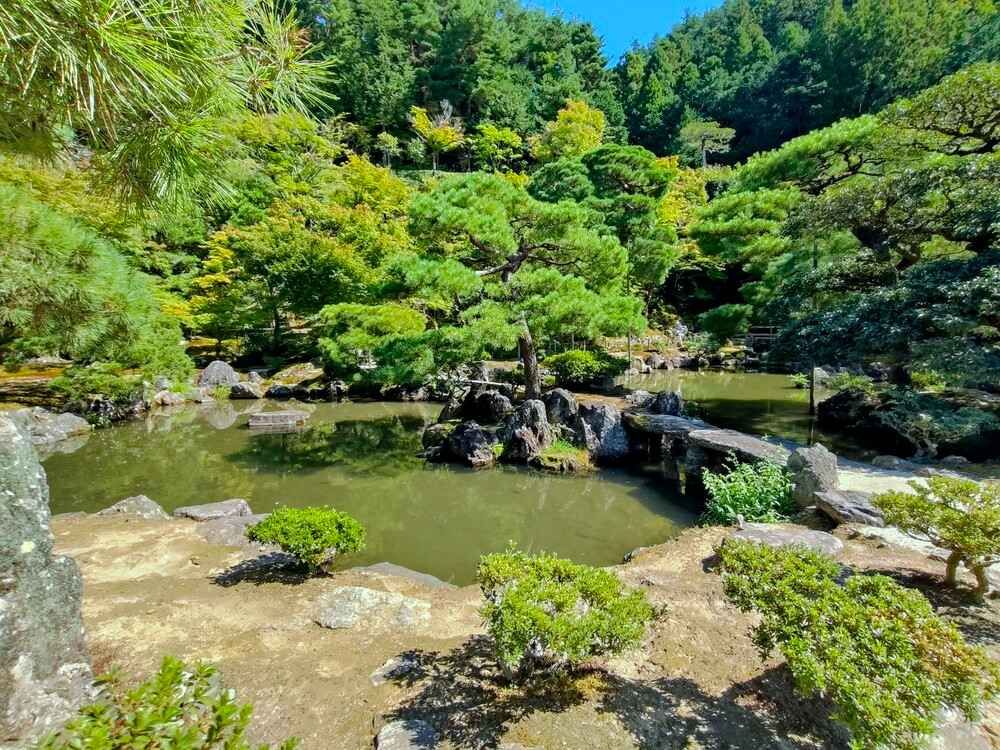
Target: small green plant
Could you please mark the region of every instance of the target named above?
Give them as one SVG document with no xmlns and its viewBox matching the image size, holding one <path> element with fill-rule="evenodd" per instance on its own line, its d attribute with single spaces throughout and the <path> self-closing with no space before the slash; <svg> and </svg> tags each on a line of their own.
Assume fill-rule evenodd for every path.
<svg viewBox="0 0 1000 750">
<path fill-rule="evenodd" d="M 358 521 L 349 515 L 327 506 L 302 508 L 280 507 L 263 520 L 247 529 L 247 539 L 264 544 L 277 544 L 283 550 L 295 556 L 314 573 L 328 568 L 336 556 L 362 550 L 365 545 L 365 529 Z"/>
<path fill-rule="evenodd" d="M 212 388 L 211 395 L 214 400 L 219 401 L 228 400 L 230 397 L 231 387 L 223 384 L 218 384 Z"/>
<path fill-rule="evenodd" d="M 70 401 L 77 402 L 96 396 L 104 397 L 116 403 L 125 402 L 137 396 L 141 390 L 141 377 L 126 373 L 120 364 L 109 362 L 98 362 L 85 367 L 76 366 L 68 368 L 51 382 L 51 387 Z"/>
<path fill-rule="evenodd" d="M 973 573 L 977 581 L 976 594 L 981 597 L 988 593 L 989 584 L 986 574 L 987 567 L 1000 562 L 1000 483 L 983 483 L 949 477 L 929 477 L 926 485 L 920 482 L 909 482 L 914 492 L 890 491 L 876 495 L 872 502 L 883 512 L 887 523 L 918 539 L 925 540 L 950 551 L 946 566 L 946 584 L 956 587 L 958 564 L 963 564 Z"/>
<path fill-rule="evenodd" d="M 911 373 L 910 378 L 912 386 L 918 391 L 933 392 L 935 393 L 943 391 L 947 386 L 947 380 L 938 372 L 931 370 L 925 371 L 916 371 Z"/>
<path fill-rule="evenodd" d="M 789 381 L 792 386 L 797 389 L 804 389 L 808 387 L 810 382 L 809 378 L 806 374 L 800 373 L 795 373 L 788 376 Z"/>
<path fill-rule="evenodd" d="M 619 653 L 642 639 L 646 625 L 655 615 L 643 592 L 625 590 L 620 580 L 609 571 L 578 564 L 546 554 L 530 556 L 512 547 L 507 552 L 482 556 L 478 569 L 478 580 L 487 602 L 482 609 L 482 616 L 494 640 L 498 661 L 509 679 L 542 666 L 557 670 L 573 666 L 592 656 Z"/>
<path fill-rule="evenodd" d="M 731 453 L 727 459 L 728 471 L 721 474 L 705 469 L 701 476 L 708 494 L 708 500 L 699 521 L 704 525 L 734 525 L 741 516 L 745 521 L 762 522 L 777 522 L 785 519 L 796 509 L 792 495 L 792 482 L 787 470 L 772 461 L 763 461 L 753 464 L 740 462 Z"/>
<path fill-rule="evenodd" d="M 541 365 L 552 371 L 558 384 L 562 386 L 574 387 L 584 387 L 603 377 L 613 377 L 624 373 L 628 364 L 624 359 L 613 356 L 602 350 L 571 350 L 546 358 Z"/>
<path fill-rule="evenodd" d="M 81 709 L 79 715 L 60 731 L 43 739 L 37 750 L 132 750 L 136 748 L 174 748 L 178 750 L 251 750 L 244 736 L 252 716 L 252 706 L 236 704 L 233 691 L 223 687 L 213 666 L 202 664 L 189 668 L 176 658 L 166 657 L 156 675 L 131 690 L 115 675 L 102 678 L 99 696 L 96 702 Z M 294 738 L 280 744 L 280 750 L 293 750 L 298 744 Z M 267 750 L 267 746 L 259 746 L 256 750 Z"/>
<path fill-rule="evenodd" d="M 780 549 L 730 539 L 718 549 L 725 594 L 742 612 L 759 612 L 761 619 L 751 636 L 764 660 L 777 648 L 784 655 L 798 690 L 806 695 L 819 694 L 833 702 L 833 717 L 847 726 L 852 734 L 851 746 L 857 750 L 898 749 L 915 750 L 933 730 L 942 704 L 973 720 L 980 716 L 981 705 L 1000 691 L 1000 667 L 981 649 L 968 645 L 955 627 L 937 616 L 924 596 L 881 575 L 853 575 L 840 586 L 841 567 L 829 557 L 808 550 Z"/>
<path fill-rule="evenodd" d="M 538 467 L 551 471 L 560 472 L 577 472 L 590 471 L 593 467 L 589 453 L 586 449 L 578 447 L 563 439 L 557 439 L 548 447 L 542 450 L 536 460 Z"/>
<path fill-rule="evenodd" d="M 831 390 L 837 392 L 852 389 L 858 390 L 868 394 L 873 394 L 877 392 L 875 384 L 871 377 L 864 375 L 847 372 L 841 372 L 829 379 L 826 386 Z"/>
</svg>

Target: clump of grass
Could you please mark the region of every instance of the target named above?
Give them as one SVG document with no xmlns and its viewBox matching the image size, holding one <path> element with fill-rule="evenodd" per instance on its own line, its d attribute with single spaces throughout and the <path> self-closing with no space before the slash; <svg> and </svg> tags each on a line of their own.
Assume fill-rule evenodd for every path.
<svg viewBox="0 0 1000 750">
<path fill-rule="evenodd" d="M 542 451 L 536 462 L 539 467 L 549 471 L 564 472 L 571 472 L 590 471 L 593 467 L 588 450 L 578 447 L 563 439 L 559 439 Z"/>
</svg>

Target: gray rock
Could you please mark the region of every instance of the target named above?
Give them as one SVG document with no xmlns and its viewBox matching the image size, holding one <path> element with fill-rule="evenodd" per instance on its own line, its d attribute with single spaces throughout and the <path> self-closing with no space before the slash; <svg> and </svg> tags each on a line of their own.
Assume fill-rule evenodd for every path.
<svg viewBox="0 0 1000 750">
<path fill-rule="evenodd" d="M 467 421 L 457 426 L 448 436 L 439 454 L 439 458 L 446 460 L 453 460 L 475 468 L 483 468 L 491 466 L 496 462 L 496 456 L 493 449 L 495 442 L 494 436 L 484 431 L 476 421 Z"/>
<path fill-rule="evenodd" d="M 545 406 L 547 418 L 551 424 L 571 426 L 574 424 L 579 408 L 575 395 L 566 389 L 556 388 L 543 393 L 541 399 Z"/>
<path fill-rule="evenodd" d="M 486 390 L 470 393 L 463 405 L 462 414 L 464 418 L 476 421 L 483 424 L 496 424 L 502 422 L 506 416 L 512 412 L 513 408 L 511 401 L 508 397 L 496 390 Z"/>
<path fill-rule="evenodd" d="M 248 381 L 233 384 L 230 389 L 230 399 L 259 399 L 263 398 L 263 392 L 259 383 Z"/>
<path fill-rule="evenodd" d="M 271 385 L 265 392 L 265 397 L 278 400 L 284 400 L 291 399 L 294 394 L 294 390 L 291 386 L 279 383 Z"/>
<path fill-rule="evenodd" d="M 443 423 L 461 418 L 462 410 L 464 402 L 468 395 L 468 390 L 461 390 L 449 394 L 445 405 L 439 415 L 438 421 Z"/>
<path fill-rule="evenodd" d="M 93 428 L 85 419 L 70 413 L 55 413 L 40 407 L 31 407 L 8 412 L 5 416 L 13 421 L 28 435 L 31 442 L 35 446 L 52 444 L 77 436 L 89 434 Z"/>
<path fill-rule="evenodd" d="M 803 528 L 792 528 L 769 524 L 747 523 L 743 529 L 738 529 L 730 534 L 729 538 L 753 542 L 764 545 L 777 548 L 792 547 L 803 547 L 835 557 L 843 548 L 843 543 L 838 539 L 829 533 Z"/>
<path fill-rule="evenodd" d="M 632 408 L 646 410 L 655 397 L 654 394 L 648 391 L 639 389 L 627 394 L 625 398 L 627 404 Z"/>
<path fill-rule="evenodd" d="M 192 506 L 186 506 L 175 509 L 173 513 L 174 517 L 183 517 L 192 519 L 196 521 L 210 521 L 221 518 L 252 516 L 252 511 L 247 501 L 243 499 L 231 499 L 224 501 Z"/>
<path fill-rule="evenodd" d="M 870 493 L 837 489 L 818 492 L 814 495 L 815 505 L 825 515 L 839 524 L 853 523 L 881 527 L 886 525 L 881 511 L 872 505 Z"/>
<path fill-rule="evenodd" d="M 453 589 L 457 587 L 434 576 L 388 562 L 379 562 L 371 565 L 352 569 L 363 574 L 374 574 L 409 579 L 429 588 L 442 589 Z"/>
<path fill-rule="evenodd" d="M 437 746 L 438 736 L 431 726 L 419 720 L 402 720 L 389 723 L 382 727 L 377 736 L 375 744 L 377 750 L 430 750 Z"/>
<path fill-rule="evenodd" d="M 682 416 L 684 412 L 684 402 L 682 397 L 678 393 L 671 391 L 660 391 L 655 396 L 646 408 L 649 412 L 653 414 L 673 416 Z"/>
<path fill-rule="evenodd" d="M 323 594 L 319 599 L 316 621 L 321 626 L 332 629 L 349 628 L 359 625 L 367 629 L 412 629 L 423 625 L 430 621 L 430 602 L 396 593 L 354 586 L 337 586 Z"/>
<path fill-rule="evenodd" d="M 711 426 L 701 420 L 677 416 L 626 412 L 623 416 L 623 420 L 627 428 L 640 433 L 652 435 L 661 435 L 671 438 L 677 438 L 686 439 L 690 433 L 699 430 L 711 429 Z"/>
<path fill-rule="evenodd" d="M 197 383 L 201 387 L 212 387 L 222 385 L 231 386 L 240 382 L 240 375 L 228 364 L 220 360 L 215 360 L 208 365 L 200 374 Z"/>
<path fill-rule="evenodd" d="M 149 520 L 158 519 L 169 519 L 170 517 L 160 505 L 146 496 L 140 495 L 126 498 L 100 511 L 95 515 L 102 516 L 110 516 L 123 514 Z"/>
<path fill-rule="evenodd" d="M 800 508 L 806 508 L 814 504 L 816 493 L 839 489 L 837 457 L 820 443 L 812 446 L 796 448 L 788 458 L 787 467 L 792 476 L 793 486 L 793 497 Z"/>
<path fill-rule="evenodd" d="M 371 683 L 376 686 L 383 684 L 389 681 L 403 678 L 421 671 L 420 659 L 415 654 L 404 654 L 389 659 L 370 675 Z"/>
<path fill-rule="evenodd" d="M 0 415 L 0 742 L 14 746 L 30 746 L 43 735 L 58 728 L 92 697 L 93 674 L 85 646 L 81 610 L 82 583 L 79 571 L 73 559 L 52 554 L 53 540 L 49 525 L 49 497 L 45 474 L 32 447 L 29 433 L 8 417 Z"/>
<path fill-rule="evenodd" d="M 629 452 L 629 443 L 619 410 L 609 404 L 597 403 L 580 406 L 575 426 L 577 440 L 595 459 L 603 461 L 613 461 L 623 459 Z"/>
<path fill-rule="evenodd" d="M 197 528 L 198 534 L 207 542 L 224 546 L 244 548 L 250 548 L 261 551 L 276 551 L 279 547 L 251 542 L 246 537 L 247 528 L 267 518 L 268 514 L 253 514 L 249 515 L 222 517 L 200 523 Z"/>
<path fill-rule="evenodd" d="M 662 355 L 658 353 L 652 353 L 646 357 L 646 364 L 652 369 L 666 369 L 669 361 Z"/>
<path fill-rule="evenodd" d="M 180 394 L 169 390 L 164 389 L 156 393 L 152 398 L 152 404 L 158 406 L 162 406 L 166 407 L 182 405 L 185 401 L 184 397 Z"/>
<path fill-rule="evenodd" d="M 707 453 L 714 453 L 718 457 L 724 457 L 730 453 L 734 453 L 738 461 L 752 463 L 764 460 L 769 460 L 784 465 L 788 457 L 788 451 L 781 447 L 749 435 L 732 430 L 722 429 L 710 429 L 690 432 L 689 439 L 691 443 Z"/>
<path fill-rule="evenodd" d="M 525 463 L 537 456 L 554 442 L 555 438 L 554 432 L 548 422 L 545 405 L 541 400 L 528 400 L 519 405 L 507 419 L 501 432 L 501 438 L 505 445 L 501 458 L 507 463 Z"/>
<path fill-rule="evenodd" d="M 888 455 L 878 455 L 871 461 L 872 465 L 878 468 L 896 471 L 902 471 L 910 473 L 915 473 L 920 467 L 919 465 L 896 456 Z"/>
<path fill-rule="evenodd" d="M 960 712 L 950 709 L 942 709 L 938 717 L 938 727 L 927 743 L 927 750 L 990 750 L 994 747 L 980 722 L 969 722 Z"/>
<path fill-rule="evenodd" d="M 427 427 L 422 434 L 421 438 L 422 446 L 426 449 L 436 448 L 444 444 L 448 436 L 452 430 L 452 426 L 444 423 L 436 423 Z"/>
<path fill-rule="evenodd" d="M 945 465 L 954 467 L 957 466 L 964 466 L 969 464 L 972 462 L 967 458 L 960 455 L 949 455 L 941 458 L 940 463 Z"/>
</svg>

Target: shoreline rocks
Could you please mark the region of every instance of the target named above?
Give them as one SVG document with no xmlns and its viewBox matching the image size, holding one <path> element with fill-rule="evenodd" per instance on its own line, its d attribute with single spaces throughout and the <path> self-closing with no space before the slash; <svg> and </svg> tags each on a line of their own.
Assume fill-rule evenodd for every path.
<svg viewBox="0 0 1000 750">
<path fill-rule="evenodd" d="M 169 519 L 170 515 L 157 503 L 144 495 L 138 495 L 123 499 L 109 507 L 97 512 L 96 515 L 101 516 L 126 515 L 148 520 L 157 519 Z"/>
<path fill-rule="evenodd" d="M 201 522 L 225 518 L 252 516 L 252 511 L 247 501 L 243 499 L 238 498 L 212 503 L 180 507 L 174 510 L 173 517 L 186 518 Z"/>
</svg>

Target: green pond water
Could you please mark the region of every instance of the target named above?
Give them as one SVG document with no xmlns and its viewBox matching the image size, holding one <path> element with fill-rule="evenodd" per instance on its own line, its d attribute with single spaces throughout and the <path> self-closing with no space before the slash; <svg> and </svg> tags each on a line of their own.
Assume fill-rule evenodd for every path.
<svg viewBox="0 0 1000 750">
<path fill-rule="evenodd" d="M 505 468 L 477 472 L 449 465 L 428 465 L 418 457 L 422 428 L 436 420 L 440 405 L 365 402 L 293 406 L 312 412 L 306 430 L 289 434 L 254 434 L 246 427 L 250 411 L 286 408 L 276 403 L 234 401 L 180 408 L 94 432 L 76 452 L 46 458 L 53 512 L 96 511 L 130 495 L 146 494 L 167 509 L 237 497 L 247 498 L 255 512 L 267 512 L 279 504 L 294 506 L 329 504 L 358 518 L 368 529 L 367 550 L 344 560 L 345 567 L 388 561 L 459 584 L 472 583 L 479 556 L 514 542 L 527 551 L 549 551 L 584 563 L 604 565 L 619 562 L 626 552 L 640 546 L 662 542 L 694 522 L 695 512 L 655 467 L 632 470 L 605 470 L 586 476 L 553 476 L 525 469 Z M 653 390 L 669 388 L 681 391 L 696 412 L 716 425 L 806 442 L 811 433 L 804 392 L 792 389 L 783 375 L 663 372 L 629 380 L 632 387 Z"/>
</svg>

